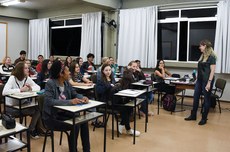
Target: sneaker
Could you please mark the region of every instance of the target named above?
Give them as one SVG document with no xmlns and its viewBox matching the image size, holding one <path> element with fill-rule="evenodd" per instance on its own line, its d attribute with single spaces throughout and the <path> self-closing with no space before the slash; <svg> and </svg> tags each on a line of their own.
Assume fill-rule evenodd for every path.
<svg viewBox="0 0 230 152">
<path fill-rule="evenodd" d="M 39 136 L 36 130 L 32 130 L 34 131 L 30 131 L 30 134 L 31 138 L 36 139 L 40 138 L 39 137 Z"/>
<path fill-rule="evenodd" d="M 134 135 L 134 130 L 132 129 L 128 130 L 125 132 L 130 135 Z M 140 136 L 140 132 L 136 130 L 135 133 L 136 138 L 137 137 Z"/>
<path fill-rule="evenodd" d="M 119 125 L 118 128 L 119 133 L 122 134 L 124 127 L 124 125 Z"/>
<path fill-rule="evenodd" d="M 154 112 L 150 111 L 148 112 L 148 116 L 154 116 Z"/>
</svg>

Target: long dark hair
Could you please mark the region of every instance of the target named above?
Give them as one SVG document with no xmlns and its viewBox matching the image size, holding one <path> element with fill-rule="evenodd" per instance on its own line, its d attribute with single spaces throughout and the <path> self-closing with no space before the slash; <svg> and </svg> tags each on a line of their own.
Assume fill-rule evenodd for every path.
<svg viewBox="0 0 230 152">
<path fill-rule="evenodd" d="M 123 89 L 127 89 L 131 87 L 131 85 L 134 81 L 133 77 L 133 73 L 132 70 L 128 69 L 123 72 L 123 76 L 120 82 L 122 90 Z"/>
<path fill-rule="evenodd" d="M 107 66 L 111 68 L 112 67 L 108 64 L 103 64 L 101 68 L 101 77 L 102 81 L 106 82 L 107 83 L 108 82 L 104 73 L 103 72 L 104 70 Z M 111 81 L 115 78 L 113 78 L 112 70 L 111 73 L 110 77 Z"/>
<path fill-rule="evenodd" d="M 161 69 L 159 69 L 160 62 L 163 61 L 164 65 L 164 69 L 165 67 L 165 63 L 163 59 L 159 59 L 161 60 L 158 60 L 156 65 L 155 70 L 161 71 Z"/>
<path fill-rule="evenodd" d="M 75 67 L 77 63 L 79 65 L 76 61 L 74 62 L 72 62 L 69 68 L 69 70 L 71 73 L 71 77 L 74 78 L 75 72 Z M 79 66 L 79 68 L 80 68 L 80 67 Z"/>
<path fill-rule="evenodd" d="M 23 62 L 18 62 L 13 70 L 11 74 L 15 76 L 19 81 L 22 81 L 26 76 L 24 73 L 24 71 L 25 63 Z"/>
</svg>

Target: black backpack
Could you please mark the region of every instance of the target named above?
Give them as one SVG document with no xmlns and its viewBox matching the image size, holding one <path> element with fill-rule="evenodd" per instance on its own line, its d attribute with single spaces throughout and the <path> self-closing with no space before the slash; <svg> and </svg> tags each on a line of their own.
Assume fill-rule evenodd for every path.
<svg viewBox="0 0 230 152">
<path fill-rule="evenodd" d="M 171 94 L 165 94 L 162 99 L 163 104 L 163 108 L 168 111 L 174 111 L 176 107 L 176 96 Z"/>
</svg>

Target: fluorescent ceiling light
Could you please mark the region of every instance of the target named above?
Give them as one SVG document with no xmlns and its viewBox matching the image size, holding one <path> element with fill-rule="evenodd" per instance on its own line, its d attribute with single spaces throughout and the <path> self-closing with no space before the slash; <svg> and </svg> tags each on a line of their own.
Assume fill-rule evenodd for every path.
<svg viewBox="0 0 230 152">
<path fill-rule="evenodd" d="M 18 3 L 25 2 L 25 0 L 5 0 L 0 2 L 2 6 L 6 6 L 20 4 Z"/>
</svg>

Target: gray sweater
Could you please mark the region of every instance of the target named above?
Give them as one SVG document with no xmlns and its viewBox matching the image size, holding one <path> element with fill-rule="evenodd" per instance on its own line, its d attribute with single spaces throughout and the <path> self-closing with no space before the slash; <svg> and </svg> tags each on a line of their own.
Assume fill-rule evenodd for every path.
<svg viewBox="0 0 230 152">
<path fill-rule="evenodd" d="M 64 84 L 64 90 L 63 94 L 65 95 L 66 99 L 59 99 L 59 96 L 61 92 L 60 89 L 58 82 L 58 80 L 52 79 L 51 79 L 46 83 L 45 92 L 45 98 L 43 108 L 43 119 L 46 120 L 50 117 L 52 116 L 51 110 L 53 106 L 68 106 L 72 105 L 71 102 L 71 100 L 75 98 L 79 98 L 79 99 L 83 98 L 83 95 L 79 94 L 77 94 L 75 90 L 74 90 L 69 82 L 65 81 Z"/>
</svg>

